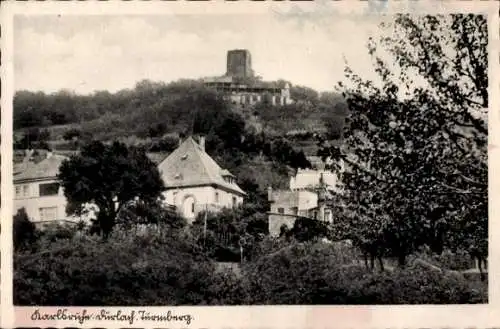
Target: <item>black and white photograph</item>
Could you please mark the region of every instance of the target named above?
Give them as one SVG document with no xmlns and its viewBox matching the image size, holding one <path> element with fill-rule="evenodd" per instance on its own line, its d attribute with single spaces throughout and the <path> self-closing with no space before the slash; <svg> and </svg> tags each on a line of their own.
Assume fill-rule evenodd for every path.
<svg viewBox="0 0 500 329">
<path fill-rule="evenodd" d="M 355 13 L 331 10 L 320 1 L 311 12 L 299 6 L 275 6 L 263 11 L 166 14 L 42 14 L 17 14 L 13 16 L 12 185 L 12 289 L 14 306 L 111 306 L 350 305 L 427 305 L 488 304 L 490 273 L 488 166 L 491 83 L 491 40 L 491 10 L 443 12 L 385 11 L 384 0 Z"/>
</svg>

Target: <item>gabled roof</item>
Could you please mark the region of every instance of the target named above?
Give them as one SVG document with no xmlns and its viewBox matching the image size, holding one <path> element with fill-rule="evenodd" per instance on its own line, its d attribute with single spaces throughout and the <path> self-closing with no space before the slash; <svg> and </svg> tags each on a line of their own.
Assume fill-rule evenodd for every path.
<svg viewBox="0 0 500 329">
<path fill-rule="evenodd" d="M 59 172 L 59 168 L 63 161 L 67 159 L 67 157 L 55 154 L 52 155 L 41 161 L 37 163 L 30 162 L 23 164 L 25 165 L 18 169 L 22 170 L 14 175 L 14 182 L 23 181 L 32 181 L 44 179 L 55 179 Z"/>
<path fill-rule="evenodd" d="M 188 137 L 183 143 L 158 165 L 159 170 L 166 187 L 171 188 L 194 186 L 215 185 L 241 195 L 245 195 L 245 192 L 235 183 L 230 183 L 224 180 L 222 175 L 230 172 L 223 170 L 193 139 L 192 137 Z"/>
</svg>

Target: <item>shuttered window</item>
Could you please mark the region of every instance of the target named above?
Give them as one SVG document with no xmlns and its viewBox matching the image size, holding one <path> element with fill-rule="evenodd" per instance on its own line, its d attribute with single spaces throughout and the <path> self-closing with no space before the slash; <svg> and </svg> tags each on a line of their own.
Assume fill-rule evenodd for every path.
<svg viewBox="0 0 500 329">
<path fill-rule="evenodd" d="M 50 221 L 57 220 L 57 207 L 47 207 L 45 208 L 40 208 L 40 220 L 43 221 Z"/>
</svg>

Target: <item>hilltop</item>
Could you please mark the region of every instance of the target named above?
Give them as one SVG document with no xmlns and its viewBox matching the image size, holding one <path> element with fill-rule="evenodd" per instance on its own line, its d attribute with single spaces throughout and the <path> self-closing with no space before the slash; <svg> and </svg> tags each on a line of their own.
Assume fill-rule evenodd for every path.
<svg viewBox="0 0 500 329">
<path fill-rule="evenodd" d="M 194 113 L 214 105 L 206 103 L 206 97 L 212 90 L 204 87 L 202 80 L 181 80 L 169 83 L 155 82 L 145 80 L 136 84 L 135 88 L 121 90 L 115 93 L 104 91 L 98 91 L 88 95 L 80 95 L 64 90 L 49 95 L 42 92 L 18 91 L 14 97 L 14 130 L 19 131 L 29 128 L 48 128 L 53 138 L 60 139 L 66 130 L 77 127 L 99 139 L 106 139 L 134 135 L 139 138 L 156 137 L 168 132 L 184 132 L 191 127 Z M 272 135 L 284 135 L 298 131 L 325 132 L 329 125 L 341 124 L 346 112 L 341 96 L 335 93 L 319 93 L 310 88 L 292 85 L 290 92 L 296 103 L 283 106 L 264 101 L 251 105 L 244 105 L 227 102 L 227 106 L 244 117 L 247 124 Z"/>
<path fill-rule="evenodd" d="M 338 140 L 347 110 L 340 96 L 333 93 L 319 93 L 309 88 L 291 85 L 290 91 L 295 103 L 286 105 L 273 105 L 265 100 L 252 104 L 235 104 L 225 99 L 215 91 L 205 87 L 202 80 L 181 80 L 170 83 L 140 81 L 134 88 L 113 93 L 101 91 L 88 95 L 79 95 L 66 91 L 49 94 L 40 92 L 18 91 L 14 98 L 14 147 L 19 150 L 31 147 L 40 149 L 49 148 L 59 152 L 77 150 L 82 144 L 91 139 L 104 141 L 119 140 L 129 145 L 144 147 L 154 158 L 159 151 L 163 157 L 177 147 L 179 138 L 191 134 L 206 134 L 208 152 L 220 163 L 238 176 L 241 184 L 263 194 L 268 182 L 277 188 L 286 187 L 292 169 L 311 167 L 307 157 L 317 155 L 318 146 L 324 140 Z M 249 171 L 250 167 L 260 169 Z"/>
</svg>

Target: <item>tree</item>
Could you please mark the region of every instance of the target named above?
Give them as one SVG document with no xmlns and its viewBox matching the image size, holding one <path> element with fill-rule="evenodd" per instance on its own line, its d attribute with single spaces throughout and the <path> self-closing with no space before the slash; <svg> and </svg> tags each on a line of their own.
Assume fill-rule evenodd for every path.
<svg viewBox="0 0 500 329">
<path fill-rule="evenodd" d="M 28 128 L 24 133 L 22 138 L 18 141 L 14 143 L 14 149 L 31 149 L 36 148 L 49 149 L 48 143 L 47 143 L 50 138 L 50 133 L 47 129 L 32 128 Z"/>
<path fill-rule="evenodd" d="M 487 47 L 488 42 L 486 17 L 481 15 L 415 16 L 401 14 L 394 17 L 394 21 L 381 26 L 388 32 L 379 40 L 369 39 L 368 49 L 374 60 L 374 67 L 381 81 L 365 81 L 346 66 L 346 79 L 339 87 L 348 103 L 350 113 L 345 131 L 345 147 L 330 147 L 329 154 L 337 158 L 342 158 L 348 167 L 344 175 L 346 210 L 352 214 L 348 227 L 360 241 L 379 242 L 373 247 L 398 258 L 400 265 L 404 265 L 406 256 L 424 244 L 433 245 L 436 251 L 442 250 L 443 244 L 453 248 L 465 247 L 485 257 L 487 253 L 487 123 L 484 111 L 488 106 Z M 397 65 L 392 68 L 389 62 Z"/>
<path fill-rule="evenodd" d="M 308 218 L 304 218 L 300 217 L 295 222 L 293 228 L 292 226 L 291 232 L 297 241 L 303 242 L 308 241 L 315 241 L 320 238 L 327 237 L 327 227 L 325 223 L 315 219 Z"/>
<path fill-rule="evenodd" d="M 26 249 L 30 247 L 32 243 L 36 240 L 36 228 L 34 224 L 30 220 L 25 209 L 26 208 L 20 208 L 17 212 L 13 219 L 13 238 L 14 250 L 17 251 L 21 249 Z"/>
<path fill-rule="evenodd" d="M 78 138 L 82 137 L 82 133 L 80 129 L 74 128 L 67 130 L 63 135 L 63 139 L 67 141 L 71 141 Z"/>
<path fill-rule="evenodd" d="M 117 215 L 123 206 L 134 200 L 138 200 L 146 202 L 154 202 L 161 197 L 161 193 L 164 189 L 163 181 L 157 168 L 148 158 L 143 150 L 135 148 L 127 148 L 123 143 L 115 142 L 109 146 L 100 142 L 94 141 L 84 146 L 80 154 L 73 156 L 61 164 L 59 178 L 68 202 L 67 213 L 81 215 L 87 204 L 94 204 L 99 208 L 95 226 L 98 232 L 102 233 L 103 237 L 107 238 L 115 225 Z"/>
<path fill-rule="evenodd" d="M 175 150 L 179 145 L 179 139 L 172 136 L 166 136 L 161 139 L 155 142 L 153 142 L 149 150 L 149 151 L 154 152 L 171 152 Z"/>
<path fill-rule="evenodd" d="M 319 96 L 317 91 L 314 90 L 310 88 L 303 86 L 292 86 L 290 89 L 291 98 L 297 101 L 301 102 L 305 102 L 313 104 L 317 104 Z"/>
</svg>

